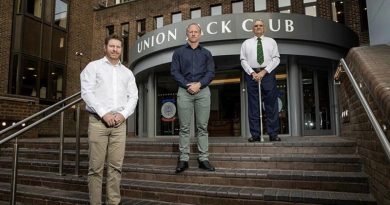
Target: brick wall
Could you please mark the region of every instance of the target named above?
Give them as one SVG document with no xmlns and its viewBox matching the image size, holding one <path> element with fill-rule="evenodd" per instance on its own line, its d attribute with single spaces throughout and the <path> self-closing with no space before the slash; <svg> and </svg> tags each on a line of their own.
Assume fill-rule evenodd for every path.
<svg viewBox="0 0 390 205">
<path fill-rule="evenodd" d="M 0 45 L 0 96 L 5 94 L 7 93 L 8 85 L 9 60 L 10 60 L 11 39 L 12 31 L 12 15 L 13 0 L 4 0 L 0 1 L 0 10 L 1 8 L 0 17 L 0 40 L 1 38 Z"/>
<path fill-rule="evenodd" d="M 348 110 L 348 116 L 341 117 L 341 136 L 351 139 L 356 140 L 357 144 L 357 152 L 363 158 L 364 170 L 370 177 L 370 190 L 375 196 L 379 204 L 390 204 L 390 171 L 390 164 L 388 159 L 363 107 L 360 102 L 349 80 L 344 75 L 340 88 L 340 108 L 341 112 Z M 386 133 L 388 140 L 390 135 L 389 127 L 390 125 L 390 110 L 389 91 L 384 91 L 383 86 L 389 85 L 390 79 L 390 73 L 386 65 L 390 64 L 388 57 L 390 54 L 390 47 L 381 47 L 364 47 L 352 49 L 348 55 L 347 62 L 355 77 L 357 82 L 362 84 L 362 91 L 370 106 L 381 125 L 385 125 L 387 129 Z"/>
</svg>

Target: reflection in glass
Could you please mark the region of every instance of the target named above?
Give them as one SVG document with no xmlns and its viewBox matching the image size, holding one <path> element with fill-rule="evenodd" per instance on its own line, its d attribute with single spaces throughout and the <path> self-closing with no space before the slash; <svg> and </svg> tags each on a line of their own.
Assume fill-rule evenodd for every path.
<svg viewBox="0 0 390 205">
<path fill-rule="evenodd" d="M 55 10 L 55 14 L 54 18 L 55 22 L 54 23 L 59 26 L 63 28 L 66 28 L 67 20 L 67 15 L 68 7 L 67 3 L 64 2 L 60 0 L 56 0 Z"/>
<path fill-rule="evenodd" d="M 49 23 L 49 25 L 52 21 L 52 14 L 53 16 L 52 12 L 53 14 L 52 8 L 53 4 L 52 6 L 52 0 L 49 0 L 45 1 L 45 9 L 44 18 L 45 22 Z"/>
<path fill-rule="evenodd" d="M 35 16 L 36 17 L 41 18 L 42 12 L 42 1 L 40 0 L 27 0 L 26 3 L 27 4 L 26 7 L 26 12 L 30 14 Z"/>
<path fill-rule="evenodd" d="M 307 130 L 315 130 L 316 128 L 316 108 L 315 101 L 314 80 L 314 75 L 313 71 L 305 68 L 303 68 L 302 71 L 302 77 L 303 93 L 304 113 L 304 129 Z"/>
<path fill-rule="evenodd" d="M 176 14 L 172 14 L 172 23 L 175 23 L 183 21 L 182 20 L 182 13 L 174 13 Z"/>
<path fill-rule="evenodd" d="M 61 100 L 63 97 L 63 66 L 57 65 L 53 65 L 51 68 L 49 75 L 50 75 L 51 83 L 51 87 L 50 85 L 51 91 L 50 89 L 50 94 L 49 98 L 53 99 L 54 100 Z"/>
<path fill-rule="evenodd" d="M 243 13 L 243 1 L 235 1 L 237 2 L 232 2 L 232 13 Z"/>
<path fill-rule="evenodd" d="M 289 114 L 288 105 L 288 98 L 287 89 L 288 91 L 287 82 L 287 70 L 286 65 L 282 64 L 276 68 L 276 70 L 277 88 L 279 93 L 278 96 L 279 112 L 280 128 L 279 133 L 282 134 L 289 134 L 289 117 L 288 112 Z"/>
<path fill-rule="evenodd" d="M 122 29 L 121 34 L 123 39 L 122 46 L 122 52 L 121 59 L 122 63 L 126 65 L 128 61 L 129 49 L 129 24 L 127 23 L 123 24 L 122 25 Z"/>
<path fill-rule="evenodd" d="M 65 50 L 66 38 L 66 34 L 64 31 L 57 29 L 53 29 L 53 33 L 52 38 L 53 38 L 52 45 L 52 53 L 51 51 L 52 56 L 52 60 L 53 60 L 60 63 L 65 63 Z"/>
<path fill-rule="evenodd" d="M 42 65 L 40 72 L 40 83 L 39 96 L 40 98 L 45 99 L 47 98 L 48 83 L 48 79 L 49 63 L 47 62 L 43 62 Z"/>
<path fill-rule="evenodd" d="M 330 116 L 330 106 L 329 93 L 328 76 L 328 72 L 326 71 L 317 71 L 318 88 L 321 90 L 318 92 L 319 98 L 319 118 L 320 116 L 319 123 L 319 128 L 323 130 L 329 130 L 331 129 Z"/>
<path fill-rule="evenodd" d="M 335 1 L 333 2 L 332 3 L 332 17 L 333 21 L 343 24 L 345 23 L 344 16 L 344 6 L 343 1 Z"/>
<path fill-rule="evenodd" d="M 211 16 L 221 15 L 222 13 L 222 7 L 221 5 L 217 5 L 215 6 L 211 6 Z"/>
<path fill-rule="evenodd" d="M 27 57 L 23 59 L 23 64 L 22 62 L 23 67 L 21 70 L 21 75 L 20 73 L 21 79 L 20 90 L 19 94 L 29 96 L 37 96 L 37 89 L 38 69 L 39 64 L 37 60 L 33 59 L 29 59 Z"/>
<path fill-rule="evenodd" d="M 255 11 L 265 11 L 267 10 L 266 5 L 266 0 L 255 0 L 254 3 Z"/>
<path fill-rule="evenodd" d="M 213 137 L 220 136 L 240 136 L 241 124 L 240 111 L 241 113 L 240 94 L 240 83 L 241 69 L 235 69 L 233 70 L 217 70 L 216 74 L 214 79 L 209 86 L 211 94 L 211 103 L 210 116 L 209 120 L 208 129 L 209 135 Z"/>
<path fill-rule="evenodd" d="M 194 9 L 192 10 L 191 11 L 191 19 L 198 18 L 202 17 L 201 16 L 201 9 Z"/>
<path fill-rule="evenodd" d="M 157 94 L 156 124 L 156 135 L 164 136 L 171 135 L 179 135 L 179 121 L 177 111 L 177 93 L 178 87 L 176 82 L 172 78 L 169 72 L 164 72 L 156 74 L 157 78 L 156 80 Z"/>
</svg>

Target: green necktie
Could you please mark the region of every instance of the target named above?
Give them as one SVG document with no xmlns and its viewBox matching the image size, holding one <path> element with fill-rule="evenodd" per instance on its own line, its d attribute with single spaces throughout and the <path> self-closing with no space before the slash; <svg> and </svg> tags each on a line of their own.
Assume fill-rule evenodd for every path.
<svg viewBox="0 0 390 205">
<path fill-rule="evenodd" d="M 257 40 L 257 60 L 260 65 L 264 62 L 264 57 L 263 53 L 262 42 L 260 37 L 258 37 Z"/>
</svg>

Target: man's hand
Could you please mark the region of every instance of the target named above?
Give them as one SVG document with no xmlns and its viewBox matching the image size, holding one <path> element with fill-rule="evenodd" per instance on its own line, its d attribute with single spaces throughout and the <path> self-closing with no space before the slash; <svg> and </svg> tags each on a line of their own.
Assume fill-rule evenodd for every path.
<svg viewBox="0 0 390 205">
<path fill-rule="evenodd" d="M 195 95 L 193 94 L 197 94 L 200 90 L 201 84 L 200 82 L 195 82 L 187 84 L 188 88 L 187 87 L 187 92 L 190 92 L 188 93 Z"/>
<path fill-rule="evenodd" d="M 258 73 L 254 72 L 251 73 L 252 77 L 252 79 L 256 81 L 257 82 L 261 82 L 262 78 L 267 74 L 267 71 L 266 70 L 262 70 Z"/>
<path fill-rule="evenodd" d="M 114 114 L 115 118 L 115 123 L 114 127 L 119 127 L 125 120 L 124 116 L 120 113 L 116 113 Z"/>
<path fill-rule="evenodd" d="M 113 127 L 115 124 L 115 117 L 112 113 L 108 113 L 106 114 L 102 117 L 103 121 L 110 127 Z"/>
</svg>

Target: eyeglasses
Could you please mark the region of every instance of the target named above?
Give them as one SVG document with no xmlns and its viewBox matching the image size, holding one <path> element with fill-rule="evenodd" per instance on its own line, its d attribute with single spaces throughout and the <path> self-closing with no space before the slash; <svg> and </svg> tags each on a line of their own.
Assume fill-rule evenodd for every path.
<svg viewBox="0 0 390 205">
<path fill-rule="evenodd" d="M 254 27 L 264 27 L 264 25 L 254 25 Z"/>
</svg>

